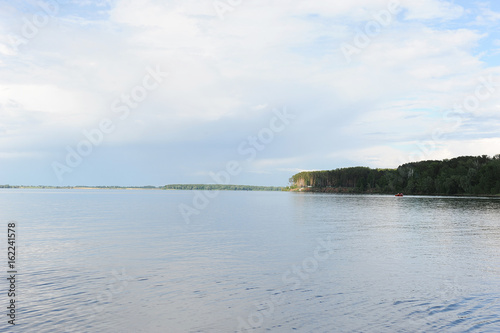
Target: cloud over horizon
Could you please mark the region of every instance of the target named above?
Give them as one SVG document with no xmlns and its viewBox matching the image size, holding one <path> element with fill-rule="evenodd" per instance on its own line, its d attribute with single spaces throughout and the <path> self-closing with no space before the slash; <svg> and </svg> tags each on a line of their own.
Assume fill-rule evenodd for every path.
<svg viewBox="0 0 500 333">
<path fill-rule="evenodd" d="M 500 37 L 495 28 L 500 18 L 500 6 L 492 1 L 475 4 L 465 1 L 428 0 L 416 2 L 412 1 L 362 0 L 341 3 L 313 1 L 164 1 L 154 0 L 52 1 L 0 4 L 0 184 L 93 185 L 161 185 L 169 183 L 211 183 L 209 173 L 223 170 L 231 159 L 242 163 L 243 171 L 232 179 L 231 183 L 259 185 L 286 185 L 294 170 L 327 169 L 350 166 L 394 167 L 408 160 L 449 158 L 462 155 L 499 154 L 500 67 L 496 58 L 500 48 Z M 76 151 L 88 133 L 99 128 L 103 120 L 110 120 L 113 126 L 79 163 L 59 179 L 53 169 L 53 162 L 66 163 L 68 151 Z M 269 127 L 276 110 L 284 110 L 296 116 L 282 131 L 276 132 L 250 162 L 237 148 Z M 150 70 L 167 73 L 155 82 Z"/>
</svg>

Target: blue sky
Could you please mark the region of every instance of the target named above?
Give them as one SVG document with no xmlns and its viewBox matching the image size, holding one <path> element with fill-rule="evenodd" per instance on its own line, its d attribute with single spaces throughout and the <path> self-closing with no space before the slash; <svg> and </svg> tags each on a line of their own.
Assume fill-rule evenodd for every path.
<svg viewBox="0 0 500 333">
<path fill-rule="evenodd" d="M 26 1 L 10 2 L 2 0 L 0 4 L 0 184 L 65 185 L 161 185 L 175 183 L 215 183 L 218 175 L 233 184 L 286 185 L 290 176 L 302 170 L 331 169 L 350 166 L 393 167 L 408 161 L 450 158 L 462 155 L 500 154 L 500 92 L 499 35 L 500 5 L 492 1 L 405 1 L 357 0 L 346 3 L 318 1 L 161 1 L 157 0 L 71 1 Z"/>
</svg>

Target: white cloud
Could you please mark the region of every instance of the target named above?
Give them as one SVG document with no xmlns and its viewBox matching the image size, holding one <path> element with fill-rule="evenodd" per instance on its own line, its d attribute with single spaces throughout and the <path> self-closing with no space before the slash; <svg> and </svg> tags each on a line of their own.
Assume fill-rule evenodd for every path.
<svg viewBox="0 0 500 333">
<path fill-rule="evenodd" d="M 483 4 L 484 5 L 481 5 L 479 9 L 479 13 L 476 18 L 476 22 L 474 23 L 481 25 L 489 25 L 497 23 L 500 19 L 500 13 L 492 10 L 488 7 Z"/>
<path fill-rule="evenodd" d="M 456 19 L 460 17 L 464 14 L 464 8 L 458 5 L 452 3 L 448 1 L 438 0 L 421 0 L 417 1 L 407 0 L 402 0 L 401 3 L 407 8 L 407 12 L 406 19 L 413 20 L 419 20 L 440 19 L 447 20 Z"/>
<path fill-rule="evenodd" d="M 147 66 L 159 66 L 171 75 L 105 140 L 114 147 L 132 144 L 182 144 L 197 139 L 211 137 L 213 152 L 235 146 L 243 139 L 265 125 L 265 110 L 286 105 L 300 116 L 300 123 L 281 134 L 282 139 L 272 143 L 277 147 L 254 164 L 257 171 L 294 169 L 309 158 L 327 156 L 330 162 L 336 156 L 380 166 L 405 150 L 395 145 L 393 139 L 404 145 L 425 137 L 440 124 L 443 114 L 475 89 L 479 78 L 490 72 L 497 73 L 498 69 L 485 63 L 477 49 L 489 34 L 487 30 L 471 29 L 464 23 L 457 29 L 441 22 L 465 18 L 465 9 L 447 0 L 400 1 L 402 11 L 394 19 L 347 63 L 340 50 L 341 43 L 352 43 L 355 37 L 375 15 L 389 8 L 390 0 L 358 0 L 349 2 L 291 1 L 262 1 L 242 2 L 220 20 L 210 1 L 117 0 L 100 3 L 99 10 L 109 10 L 108 14 L 95 17 L 79 16 L 77 8 L 68 16 L 58 17 L 15 55 L 8 46 L 8 35 L 17 29 L 0 22 L 0 102 L 3 106 L 0 121 L 0 140 L 5 148 L 12 142 L 14 133 L 25 137 L 16 144 L 16 149 L 28 151 L 33 148 L 33 132 L 40 137 L 38 144 L 52 145 L 59 138 L 61 150 L 79 140 L 82 130 L 96 126 L 103 117 L 113 116 L 109 109 L 114 100 L 141 82 Z M 472 114 L 479 119 L 496 115 L 500 101 L 495 95 Z M 464 122 L 469 131 L 482 133 L 480 123 Z M 482 10 L 484 20 L 495 20 L 494 12 Z M 22 19 L 23 13 L 18 12 L 9 20 Z"/>
</svg>

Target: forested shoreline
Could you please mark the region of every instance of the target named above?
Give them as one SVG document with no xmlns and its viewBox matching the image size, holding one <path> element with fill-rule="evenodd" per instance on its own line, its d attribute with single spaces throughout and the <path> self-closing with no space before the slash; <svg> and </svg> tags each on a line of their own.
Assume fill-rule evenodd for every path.
<svg viewBox="0 0 500 333">
<path fill-rule="evenodd" d="M 366 167 L 354 167 L 323 171 L 305 171 L 294 175 L 289 179 L 293 189 L 325 192 L 370 193 L 397 193 L 429 195 L 500 195 L 500 154 L 490 157 L 485 155 L 479 156 L 465 156 L 443 160 L 431 160 L 404 164 L 395 169 L 373 169 Z"/>
</svg>

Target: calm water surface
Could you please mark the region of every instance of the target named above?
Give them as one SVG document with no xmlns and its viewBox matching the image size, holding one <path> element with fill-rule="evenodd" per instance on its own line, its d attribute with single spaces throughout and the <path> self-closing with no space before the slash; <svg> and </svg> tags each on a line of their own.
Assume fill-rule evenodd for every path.
<svg viewBox="0 0 500 333">
<path fill-rule="evenodd" d="M 234 332 L 239 331 L 266 332 L 500 332 L 500 200 L 483 198 L 413 197 L 334 195 L 276 192 L 221 192 L 187 224 L 179 212 L 179 204 L 191 205 L 195 191 L 75 190 L 11 190 L 0 190 L 0 219 L 4 241 L 8 221 L 15 220 L 18 226 L 17 326 L 7 327 L 6 310 L 0 323 L 0 332 Z M 3 278 L 0 302 L 7 302 L 7 284 Z"/>
</svg>

